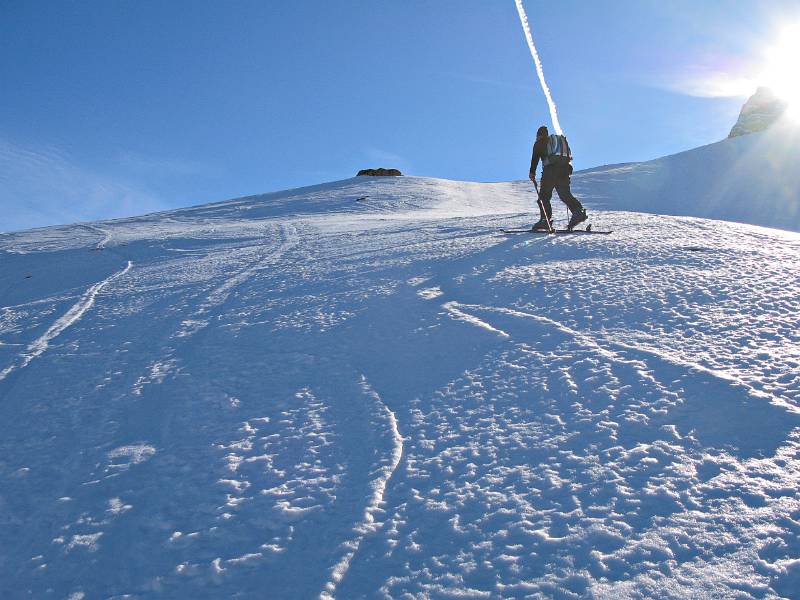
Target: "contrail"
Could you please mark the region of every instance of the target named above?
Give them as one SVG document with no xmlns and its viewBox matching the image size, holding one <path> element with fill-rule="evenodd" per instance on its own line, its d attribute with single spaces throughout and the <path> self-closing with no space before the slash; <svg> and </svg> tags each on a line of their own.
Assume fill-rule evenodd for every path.
<svg viewBox="0 0 800 600">
<path fill-rule="evenodd" d="M 542 64 L 533 40 L 526 13 L 521 0 L 515 0 L 516 5 L 529 48 L 535 64 L 540 83 L 549 107 L 552 123 L 556 133 L 560 135 L 563 133 L 559 121 L 556 106 L 544 76 Z"/>
</svg>

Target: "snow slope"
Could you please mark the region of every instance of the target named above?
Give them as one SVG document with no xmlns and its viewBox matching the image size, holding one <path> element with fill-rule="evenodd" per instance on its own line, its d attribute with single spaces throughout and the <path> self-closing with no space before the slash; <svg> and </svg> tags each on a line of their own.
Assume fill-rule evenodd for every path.
<svg viewBox="0 0 800 600">
<path fill-rule="evenodd" d="M 412 178 L 358 179 L 130 219 L 35 230 L 0 237 L 0 598 L 758 598 L 797 597 L 800 578 L 800 235 L 734 223 L 592 209 L 594 226 L 614 228 L 612 236 L 502 236 L 498 227 L 530 224 L 532 197 L 528 183 L 479 184 Z M 584 192 L 598 199 L 605 189 L 587 176 L 580 179 Z"/>
<path fill-rule="evenodd" d="M 767 131 L 724 140 L 717 143 L 647 162 L 608 166 L 576 173 L 575 180 L 579 190 L 594 206 L 617 210 L 629 210 L 663 214 L 693 216 L 741 222 L 796 231 L 800 229 L 800 127 L 780 121 Z"/>
</svg>

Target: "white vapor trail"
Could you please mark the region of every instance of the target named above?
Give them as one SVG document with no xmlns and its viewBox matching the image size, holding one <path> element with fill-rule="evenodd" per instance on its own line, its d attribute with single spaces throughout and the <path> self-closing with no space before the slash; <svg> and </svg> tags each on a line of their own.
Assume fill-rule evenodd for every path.
<svg viewBox="0 0 800 600">
<path fill-rule="evenodd" d="M 535 64 L 537 73 L 545 96 L 549 107 L 552 123 L 556 133 L 560 135 L 563 133 L 558 117 L 556 106 L 545 78 L 541 61 L 533 40 L 526 13 L 521 0 L 515 0 L 516 6 L 529 48 Z"/>
</svg>

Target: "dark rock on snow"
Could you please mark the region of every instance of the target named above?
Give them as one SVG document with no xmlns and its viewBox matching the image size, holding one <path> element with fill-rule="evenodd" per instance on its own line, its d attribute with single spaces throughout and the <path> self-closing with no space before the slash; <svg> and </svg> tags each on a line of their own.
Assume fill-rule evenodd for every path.
<svg viewBox="0 0 800 600">
<path fill-rule="evenodd" d="M 356 176 L 400 176 L 403 174 L 397 169 L 392 169 L 379 168 L 375 169 L 363 169 L 358 172 Z"/>
<path fill-rule="evenodd" d="M 731 138 L 757 132 L 764 131 L 780 118 L 787 108 L 787 103 L 776 97 L 770 89 L 763 87 L 759 87 L 754 95 L 750 97 L 744 105 L 737 120 L 728 137 Z"/>
</svg>

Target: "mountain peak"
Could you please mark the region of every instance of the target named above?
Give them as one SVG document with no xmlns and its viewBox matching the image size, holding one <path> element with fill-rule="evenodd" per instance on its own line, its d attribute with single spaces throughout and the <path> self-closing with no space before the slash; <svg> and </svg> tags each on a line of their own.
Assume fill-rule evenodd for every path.
<svg viewBox="0 0 800 600">
<path fill-rule="evenodd" d="M 759 87 L 743 106 L 738 119 L 728 137 L 731 138 L 766 130 L 784 113 L 787 107 L 787 103 L 776 96 L 772 90 L 766 87 Z"/>
</svg>

